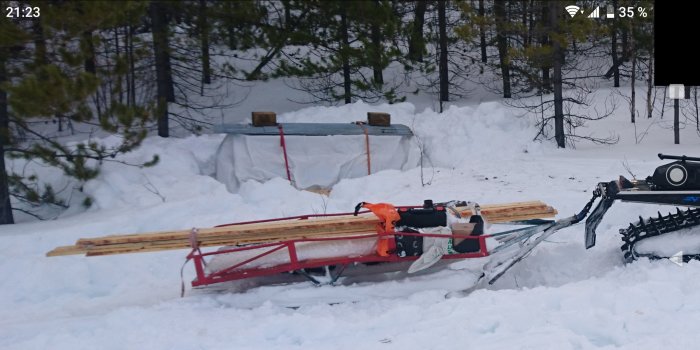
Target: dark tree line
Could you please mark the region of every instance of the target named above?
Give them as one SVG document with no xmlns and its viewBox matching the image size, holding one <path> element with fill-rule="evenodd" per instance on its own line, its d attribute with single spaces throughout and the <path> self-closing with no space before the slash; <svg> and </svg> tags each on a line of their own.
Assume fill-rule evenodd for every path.
<svg viewBox="0 0 700 350">
<path fill-rule="evenodd" d="M 312 102 L 351 103 L 357 100 L 397 102 L 416 92 L 431 94 L 440 105 L 471 93 L 465 88 L 476 83 L 516 102 L 523 97 L 541 96 L 541 104 L 519 104 L 541 115 L 539 137 L 553 138 L 560 148 L 578 137 L 573 130 L 585 121 L 604 117 L 583 115 L 571 108 L 585 104 L 588 88 L 577 76 L 600 80 L 613 79 L 615 87 L 625 81 L 648 80 L 647 102 L 651 95 L 651 75 L 643 67 L 652 67 L 649 21 L 607 21 L 568 16 L 561 2 L 528 0 L 491 1 L 473 0 L 396 1 L 386 0 L 342 1 L 309 0 L 157 1 L 37 1 L 30 3 L 42 10 L 39 18 L 4 18 L 0 23 L 0 223 L 13 223 L 12 202 L 64 206 L 55 190 L 30 174 L 19 173 L 5 165 L 6 159 L 35 160 L 58 168 L 81 183 L 97 176 L 101 163 L 118 160 L 118 155 L 133 150 L 150 131 L 164 138 L 176 132 L 200 132 L 211 124 L 207 111 L 224 107 L 237 100 L 235 83 L 284 78 L 295 88 L 307 92 Z M 122 144 L 105 146 L 95 138 L 118 134 Z M 84 134 L 85 142 L 69 145 L 61 141 L 64 136 Z M 592 10 L 598 4 L 585 1 L 578 4 Z M 17 2 L 0 1 L 1 9 Z M 596 62 L 596 68 L 585 62 Z"/>
</svg>

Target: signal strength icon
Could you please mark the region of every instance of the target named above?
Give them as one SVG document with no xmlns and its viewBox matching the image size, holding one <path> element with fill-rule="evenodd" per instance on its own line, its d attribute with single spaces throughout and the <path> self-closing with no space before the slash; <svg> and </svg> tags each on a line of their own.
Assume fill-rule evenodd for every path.
<svg viewBox="0 0 700 350">
<path fill-rule="evenodd" d="M 570 5 L 565 7 L 565 10 L 569 13 L 572 18 L 576 15 L 580 8 L 581 7 L 579 7 L 575 5 Z"/>
<path fill-rule="evenodd" d="M 600 11 L 599 6 L 595 8 L 595 9 L 592 13 L 587 16 L 587 18 L 599 18 L 600 16 Z"/>
</svg>

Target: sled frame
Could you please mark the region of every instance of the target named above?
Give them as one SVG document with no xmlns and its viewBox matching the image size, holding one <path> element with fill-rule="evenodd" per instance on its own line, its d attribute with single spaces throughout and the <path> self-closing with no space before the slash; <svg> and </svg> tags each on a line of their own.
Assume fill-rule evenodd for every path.
<svg viewBox="0 0 700 350">
<path fill-rule="evenodd" d="M 473 252 L 443 255 L 442 259 L 455 260 L 487 257 L 491 254 L 509 246 L 520 243 L 552 226 L 553 220 L 532 220 L 508 222 L 502 224 L 530 226 L 492 234 L 479 236 L 453 235 L 449 236 L 438 234 L 402 232 L 356 234 L 352 235 L 317 238 L 296 239 L 262 244 L 254 244 L 234 247 L 208 252 L 202 252 L 200 248 L 195 246 L 187 256 L 187 260 L 192 260 L 195 268 L 196 278 L 190 283 L 194 287 L 201 287 L 226 282 L 250 278 L 297 272 L 305 276 L 315 284 L 321 284 L 307 274 L 306 269 L 322 268 L 330 266 L 337 266 L 339 272 L 331 276 L 331 284 L 340 277 L 344 269 L 350 265 L 368 263 L 397 263 L 417 260 L 420 256 L 411 256 L 401 257 L 395 254 L 387 256 L 381 256 L 375 253 L 364 255 L 300 260 L 297 251 L 297 244 L 307 242 L 315 242 L 342 241 L 373 238 L 380 239 L 394 239 L 396 235 L 447 238 L 460 238 L 478 240 L 480 250 Z M 247 259 L 217 271 L 207 272 L 207 259 L 224 254 L 233 254 L 254 249 L 265 249 L 260 253 Z M 245 267 L 253 262 L 258 261 L 277 251 L 285 251 L 289 262 L 270 266 Z M 264 222 L 291 220 L 304 220 L 313 217 L 348 215 L 348 213 L 311 215 L 286 218 L 264 220 Z M 492 238 L 502 243 L 491 252 L 487 250 L 486 240 Z M 257 222 L 241 222 L 222 226 L 256 223 Z"/>
</svg>

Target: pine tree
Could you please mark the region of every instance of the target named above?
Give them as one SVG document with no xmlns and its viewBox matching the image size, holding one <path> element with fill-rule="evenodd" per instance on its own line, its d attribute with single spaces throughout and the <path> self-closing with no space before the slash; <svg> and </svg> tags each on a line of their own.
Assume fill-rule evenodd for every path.
<svg viewBox="0 0 700 350">
<path fill-rule="evenodd" d="M 470 77 L 478 67 L 472 64 L 477 61 L 472 54 L 476 47 L 472 42 L 478 31 L 475 27 L 479 25 L 479 17 L 475 15 L 475 9 L 466 2 L 445 0 L 432 3 L 427 9 L 425 26 L 426 30 L 425 34 L 426 48 L 423 62 L 411 62 L 409 57 L 409 63 L 418 65 L 420 76 L 414 81 L 420 89 L 435 94 L 439 105 L 439 109 L 442 113 L 444 102 L 465 96 L 468 92 L 465 83 L 474 80 Z"/>
<path fill-rule="evenodd" d="M 83 182 L 96 177 L 103 162 L 114 161 L 117 155 L 133 150 L 146 135 L 146 128 L 152 119 L 152 111 L 149 105 L 129 105 L 119 102 L 117 95 L 109 93 L 105 86 L 114 82 L 114 78 L 126 75 L 125 65 L 113 63 L 120 61 L 105 45 L 105 35 L 127 18 L 127 13 L 144 11 L 142 3 L 125 4 L 110 2 L 47 2 L 41 4 L 40 20 L 4 21 L 0 30 L 3 34 L 0 38 L 0 68 L 4 68 L 0 84 L 1 158 L 33 160 L 58 168 L 67 176 Z M 2 223 L 12 223 L 12 216 L 7 213 L 8 201 L 5 194 L 9 194 L 17 200 L 38 204 L 62 204 L 56 193 L 50 186 L 40 186 L 41 180 L 34 175 L 7 173 L 3 165 L 0 169 L 0 218 Z M 122 142 L 115 146 L 107 146 L 92 138 L 74 145 L 65 144 L 55 132 L 45 125 L 57 119 L 99 130 L 100 135 L 115 134 L 120 136 Z M 158 160 L 156 156 L 152 161 L 141 165 L 152 165 Z"/>
<path fill-rule="evenodd" d="M 425 49 L 424 27 L 426 10 L 428 1 L 418 0 L 414 2 L 414 16 L 413 20 L 408 28 L 410 33 L 408 55 L 409 60 L 417 62 L 422 62 Z"/>
<path fill-rule="evenodd" d="M 153 39 L 153 47 L 155 62 L 157 92 L 156 97 L 157 103 L 158 125 L 158 135 L 162 137 L 168 137 L 170 133 L 168 105 L 168 102 L 175 102 L 175 98 L 170 56 L 170 51 L 168 25 L 169 16 L 167 11 L 170 7 L 165 3 L 161 1 L 151 1 L 149 9 Z"/>
<path fill-rule="evenodd" d="M 166 118 L 172 131 L 198 133 L 212 124 L 212 110 L 225 110 L 238 102 L 230 87 L 234 83 L 249 80 L 263 80 L 267 78 L 266 67 L 277 54 L 260 56 L 266 42 L 266 33 L 272 31 L 263 19 L 281 14 L 273 10 L 280 2 L 265 2 L 248 0 L 232 2 L 212 2 L 204 0 L 178 2 L 162 1 L 156 3 L 162 10 L 163 19 L 151 12 L 151 19 L 159 23 L 163 21 L 166 25 L 155 32 L 166 32 L 164 36 L 154 36 L 154 55 L 158 72 L 164 76 L 155 80 L 164 92 L 157 95 L 166 97 L 160 108 L 162 119 Z M 249 70 L 238 67 L 239 62 L 248 66 L 256 61 L 260 62 L 255 69 Z M 225 46 L 236 51 L 233 55 Z"/>
<path fill-rule="evenodd" d="M 446 13 L 446 0 L 439 0 L 437 7 L 438 14 L 439 50 L 439 70 L 439 89 L 440 101 L 449 101 L 449 83 L 448 60 L 448 52 L 447 47 L 448 43 Z M 442 106 L 439 111 L 442 112 Z"/>
<path fill-rule="evenodd" d="M 520 1 L 510 3 L 507 8 L 494 9 L 494 17 L 501 17 L 500 30 L 498 24 L 494 27 L 497 38 L 501 32 L 506 38 L 507 49 L 499 48 L 499 56 L 504 57 L 500 52 L 505 52 L 507 61 L 492 68 L 497 73 L 501 73 L 504 96 L 509 85 L 512 98 L 507 102 L 515 107 L 524 108 L 539 116 L 539 132 L 536 138 L 554 139 L 558 146 L 562 148 L 572 144 L 577 140 L 584 139 L 598 143 L 616 143 L 616 136 L 602 138 L 591 135 L 576 135 L 576 128 L 583 126 L 588 121 L 601 119 L 611 115 L 615 105 L 607 105 L 601 109 L 589 108 L 593 102 L 591 98 L 595 78 L 582 79 L 576 78 L 582 76 L 594 77 L 602 75 L 595 66 L 586 63 L 592 58 L 600 57 L 608 49 L 604 24 L 581 15 L 571 18 L 559 3 L 541 1 L 529 3 Z M 539 103 L 521 98 L 540 96 Z M 504 66 L 508 68 L 507 75 L 503 70 Z M 500 7 L 498 0 L 493 6 Z M 494 44 L 499 45 L 499 37 Z"/>
<path fill-rule="evenodd" d="M 496 27 L 497 45 L 499 56 L 499 64 L 503 81 L 503 98 L 510 98 L 511 96 L 510 63 L 509 50 L 507 32 L 508 25 L 506 23 L 507 19 L 506 12 L 507 2 L 496 0 L 494 6 L 494 11 Z"/>
<path fill-rule="evenodd" d="M 396 86 L 385 84 L 382 71 L 392 62 L 399 59 L 401 53 L 394 45 L 389 44 L 395 35 L 397 21 L 391 1 L 383 0 L 362 2 L 346 1 L 328 1 L 307 3 L 309 14 L 306 25 L 297 32 L 310 47 L 310 52 L 303 55 L 298 53 L 286 54 L 280 62 L 276 76 L 293 76 L 299 78 L 298 88 L 307 92 L 317 101 L 350 103 L 359 98 L 369 101 L 386 100 L 390 102 L 401 100 L 396 94 Z"/>
</svg>

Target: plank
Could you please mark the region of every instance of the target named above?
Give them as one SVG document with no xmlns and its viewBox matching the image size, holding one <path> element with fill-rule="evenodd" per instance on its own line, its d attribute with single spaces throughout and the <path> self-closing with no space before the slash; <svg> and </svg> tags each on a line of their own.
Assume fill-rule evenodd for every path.
<svg viewBox="0 0 700 350">
<path fill-rule="evenodd" d="M 351 215 L 303 220 L 292 220 L 198 229 L 197 240 L 199 245 L 203 247 L 247 244 L 254 243 L 267 243 L 312 238 L 347 236 L 356 234 L 363 235 L 376 233 L 376 227 L 380 222 L 378 218 L 369 212 L 358 216 Z M 159 251 L 177 249 L 190 249 L 190 230 L 179 230 L 120 235 L 111 235 L 99 237 L 79 239 L 75 245 L 58 247 L 47 253 L 47 256 L 57 256 L 83 254 L 90 256 Z M 482 213 L 487 221 L 493 223 L 551 217 L 557 214 L 556 210 L 539 201 L 517 202 L 482 206 Z M 469 216 L 472 212 L 467 208 L 456 208 L 460 215 Z"/>
<path fill-rule="evenodd" d="M 50 251 L 45 255 L 48 257 L 61 256 L 70 255 L 74 255 L 87 253 L 88 249 L 74 245 L 71 246 L 64 246 L 58 247 Z"/>
<path fill-rule="evenodd" d="M 341 233 L 367 231 L 372 231 L 380 221 L 372 214 L 366 214 L 362 216 L 344 216 L 327 219 L 300 220 L 269 223 L 251 224 L 213 228 L 199 229 L 198 236 L 202 239 L 217 238 L 223 236 L 236 236 L 241 238 L 251 235 L 258 237 L 282 231 L 289 236 L 295 236 L 299 233 L 307 235 L 318 232 L 327 233 Z M 170 240 L 177 239 L 189 241 L 190 231 L 171 231 L 124 235 L 112 235 L 103 237 L 79 239 L 77 245 L 83 246 L 141 242 L 146 241 Z M 548 214 L 552 213 L 551 208 L 540 202 L 515 203 L 521 206 L 485 206 L 482 213 L 487 220 L 498 220 L 497 217 L 508 217 L 514 215 L 527 215 Z M 472 215 L 468 208 L 459 212 L 463 216 Z"/>
<path fill-rule="evenodd" d="M 109 246 L 99 246 L 87 248 L 84 252 L 86 256 L 99 256 L 120 254 L 146 252 L 152 252 L 181 249 L 192 249 L 188 244 L 171 247 L 166 247 L 156 244 L 150 244 L 147 242 L 139 244 L 129 244 Z M 212 241 L 210 242 L 201 242 L 201 247 L 232 246 L 237 244 L 232 243 L 229 241 Z M 293 240 L 290 238 L 282 240 L 281 239 L 265 241 L 245 242 L 239 242 L 241 243 L 253 243 L 257 244 L 268 243 L 278 243 L 283 242 L 286 240 Z M 358 233 L 345 235 L 341 235 L 342 237 L 363 236 L 371 237 L 376 235 L 376 232 L 371 232 L 369 233 Z M 329 238 L 333 236 L 320 236 L 316 237 L 300 237 L 295 239 L 312 238 Z"/>
<path fill-rule="evenodd" d="M 284 231 L 291 235 L 300 234 L 312 234 L 318 232 L 352 232 L 374 230 L 379 220 L 373 216 L 366 215 L 359 217 L 350 216 L 339 220 L 321 219 L 288 221 L 262 224 L 242 225 L 210 228 L 198 229 L 198 237 L 202 238 L 226 236 L 230 235 L 243 236 L 249 235 L 260 236 L 277 232 Z M 91 238 L 83 238 L 78 240 L 77 245 L 98 245 L 137 242 L 144 240 L 152 241 L 180 239 L 189 240 L 190 230 L 155 232 L 141 234 L 119 235 Z"/>
</svg>

